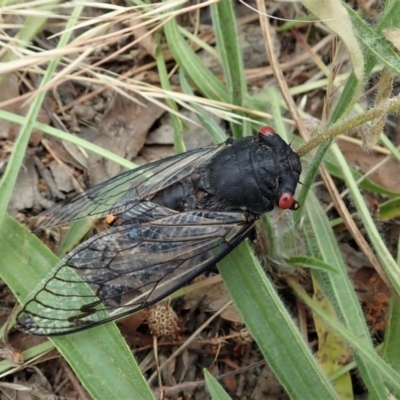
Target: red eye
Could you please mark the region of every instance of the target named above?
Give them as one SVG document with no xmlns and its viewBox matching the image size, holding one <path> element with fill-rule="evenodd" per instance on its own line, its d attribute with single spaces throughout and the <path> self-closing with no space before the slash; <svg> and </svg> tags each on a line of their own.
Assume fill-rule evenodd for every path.
<svg viewBox="0 0 400 400">
<path fill-rule="evenodd" d="M 288 193 L 283 193 L 280 197 L 278 203 L 279 208 L 283 209 L 287 209 L 291 208 L 294 202 L 294 198 L 292 194 Z"/>
<path fill-rule="evenodd" d="M 272 136 L 276 134 L 276 133 L 273 128 L 268 126 L 263 126 L 265 127 L 261 127 L 259 131 L 260 133 L 266 136 Z"/>
</svg>

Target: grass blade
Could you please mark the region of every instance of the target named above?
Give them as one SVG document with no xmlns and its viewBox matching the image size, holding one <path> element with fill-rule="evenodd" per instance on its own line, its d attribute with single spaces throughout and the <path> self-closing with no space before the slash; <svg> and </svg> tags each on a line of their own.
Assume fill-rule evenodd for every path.
<svg viewBox="0 0 400 400">
<path fill-rule="evenodd" d="M 219 262 L 219 270 L 234 302 L 249 330 L 272 369 L 292 399 L 311 399 L 315 398 L 332 399 L 338 398 L 335 391 L 313 356 L 308 346 L 304 341 L 299 331 L 258 262 L 255 258 L 247 243 L 244 242 L 235 250 Z"/>
<path fill-rule="evenodd" d="M 211 396 L 212 400 L 231 400 L 231 398 L 230 397 L 219 383 L 205 368 L 203 371 L 205 379 L 206 384 Z"/>
<path fill-rule="evenodd" d="M 310 192 L 305 206 L 308 220 L 308 224 L 304 229 L 304 234 L 310 251 L 314 257 L 319 257 L 325 262 L 336 266 L 340 274 L 329 274 L 314 269 L 313 274 L 334 307 L 336 312 L 347 327 L 364 342 L 366 346 L 373 350 L 373 346 L 369 331 L 362 313 L 361 307 L 351 282 L 348 277 L 344 263 L 328 220 L 324 211 L 312 192 Z M 382 398 L 385 388 L 381 377 L 369 362 L 356 354 L 356 360 L 362 377 L 370 392 L 376 394 L 378 398 Z"/>
</svg>

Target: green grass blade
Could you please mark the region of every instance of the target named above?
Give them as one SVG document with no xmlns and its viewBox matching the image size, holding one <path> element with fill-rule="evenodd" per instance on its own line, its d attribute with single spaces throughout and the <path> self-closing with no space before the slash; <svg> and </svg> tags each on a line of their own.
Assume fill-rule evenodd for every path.
<svg viewBox="0 0 400 400">
<path fill-rule="evenodd" d="M 55 0 L 50 1 L 50 0 L 45 3 L 37 6 L 35 9 L 37 15 L 26 17 L 23 25 L 18 32 L 17 37 L 19 41 L 19 46 L 23 47 L 27 47 L 36 36 L 40 32 L 41 32 L 46 23 L 48 19 L 47 17 L 40 16 L 40 11 L 44 12 L 48 12 L 53 10 L 61 1 Z M 17 59 L 18 55 L 13 51 L 9 50 L 6 55 L 1 59 L 2 63 Z M 1 7 L 5 7 L 11 2 L 2 1 Z M 0 76 L 0 82 L 6 77 L 4 76 Z"/>
<path fill-rule="evenodd" d="M 160 38 L 157 34 L 156 39 L 158 43 L 156 51 L 156 57 L 157 67 L 160 79 L 161 84 L 163 89 L 170 91 L 171 89 L 168 74 L 163 55 L 162 49 L 160 43 Z M 182 153 L 186 151 L 182 133 L 183 127 L 182 121 L 176 114 L 170 113 L 171 122 L 174 132 L 174 149 L 177 154 Z M 167 104 L 171 110 L 178 111 L 177 105 L 175 101 L 171 99 L 166 99 Z"/>
<path fill-rule="evenodd" d="M 307 256 L 292 256 L 287 259 L 287 262 L 292 265 L 299 266 L 300 266 L 304 268 L 317 269 L 324 271 L 328 273 L 338 273 L 338 271 L 336 267 L 331 264 L 329 264 L 316 258 Z"/>
<path fill-rule="evenodd" d="M 372 245 L 390 282 L 399 296 L 400 294 L 400 267 L 393 258 L 390 252 L 382 238 L 360 191 L 357 183 L 354 179 L 344 157 L 339 148 L 335 143 L 331 148 L 332 153 L 335 157 L 338 165 L 341 169 L 352 199 L 357 209 L 359 217 L 362 221 Z"/>
<path fill-rule="evenodd" d="M 302 183 L 299 195 L 297 199 L 300 205 L 301 206 L 305 203 L 319 170 L 320 165 L 324 158 L 325 153 L 329 146 L 329 144 L 325 143 L 321 146 L 320 146 L 307 167 L 304 179 Z M 298 226 L 302 219 L 305 211 L 304 207 L 300 207 L 299 212 L 295 213 L 294 217 L 295 225 Z"/>
<path fill-rule="evenodd" d="M 203 369 L 206 384 L 212 400 L 231 400 L 231 398 L 226 392 L 217 380 L 205 369 Z"/>
<path fill-rule="evenodd" d="M 224 86 L 216 77 L 202 62 L 184 39 L 179 30 L 178 25 L 175 18 L 164 25 L 164 31 L 168 44 L 170 50 L 175 60 L 184 71 L 191 81 L 205 97 L 225 102 L 229 100 Z"/>
<path fill-rule="evenodd" d="M 400 348 L 399 344 L 400 330 L 400 304 L 398 299 L 393 297 L 391 301 L 389 316 L 389 322 L 385 332 L 385 340 L 384 344 L 383 357 L 396 371 L 400 371 Z M 394 394 L 395 399 L 400 397 L 400 390 L 397 390 Z"/>
<path fill-rule="evenodd" d="M 270 122 L 269 120 L 268 123 L 271 123 L 277 133 L 288 143 L 290 143 L 293 137 L 293 134 L 289 134 L 287 127 L 283 120 L 283 111 L 281 106 L 282 102 L 282 97 L 275 86 L 266 88 L 266 96 L 271 107 L 273 118 Z"/>
<path fill-rule="evenodd" d="M 397 297 L 392 297 L 390 307 L 388 325 L 385 334 L 385 338 L 383 354 L 384 359 L 387 360 L 398 372 L 400 369 L 400 348 L 398 344 L 400 336 L 400 303 Z M 400 265 L 400 239 L 399 237 L 397 248 L 397 264 Z M 400 397 L 400 393 L 398 390 L 395 397 Z"/>
<path fill-rule="evenodd" d="M 311 271 L 334 307 L 338 315 L 348 328 L 352 332 L 358 336 L 372 350 L 373 346 L 369 331 L 362 313 L 360 304 L 348 275 L 334 235 L 327 218 L 326 214 L 317 200 L 314 194 L 310 192 L 305 204 L 307 219 L 307 223 L 304 229 L 304 233 L 310 253 L 315 257 L 320 258 L 325 262 L 334 265 L 340 273 L 336 274 L 328 274 L 315 269 Z M 382 378 L 372 366 L 369 362 L 356 353 L 356 359 L 360 372 L 362 378 L 370 393 L 377 395 L 379 399 L 385 394 L 385 388 Z"/>
<path fill-rule="evenodd" d="M 236 105 L 242 106 L 247 95 L 247 89 L 244 68 L 238 35 L 237 25 L 232 2 L 231 0 L 222 0 L 210 6 L 214 30 L 217 43 L 217 47 L 221 58 L 227 90 L 229 98 L 229 102 Z M 231 127 L 234 137 L 237 138 L 251 134 L 250 125 L 246 121 L 244 127 L 235 123 L 231 123 Z"/>
<path fill-rule="evenodd" d="M 210 134 L 214 142 L 218 144 L 226 141 L 227 137 L 226 133 L 223 130 L 217 123 L 214 119 L 209 116 L 204 110 L 204 109 L 195 104 L 191 103 L 191 107 L 195 110 L 200 121 L 204 127 Z M 186 78 L 184 71 L 181 68 L 179 74 L 180 82 L 183 92 L 190 95 L 194 95 Z"/>
<path fill-rule="evenodd" d="M 228 88 L 229 100 L 232 104 L 242 105 L 244 99 L 247 94 L 247 90 L 242 57 L 238 40 L 238 34 L 232 1 L 228 0 L 222 0 L 210 6 L 214 30 L 220 57 L 221 57 L 226 83 Z"/>
<path fill-rule="evenodd" d="M 357 353 L 364 358 L 369 365 L 370 369 L 375 371 L 376 374 L 385 378 L 385 383 L 393 390 L 398 391 L 400 388 L 400 374 L 394 370 L 391 366 L 384 362 L 377 352 L 363 341 L 360 336 L 352 332 L 330 316 L 313 302 L 311 298 L 307 294 L 302 287 L 297 286 L 296 291 L 304 303 L 316 314 L 320 317 L 333 329 L 351 345 Z M 383 392 L 387 394 L 383 396 L 374 392 L 369 391 L 369 395 L 379 399 L 388 398 L 387 390 L 384 387 Z"/>
<path fill-rule="evenodd" d="M 394 219 L 400 216 L 400 197 L 397 197 L 390 200 L 380 204 L 379 209 L 379 218 L 383 221 L 389 221 Z"/>
<path fill-rule="evenodd" d="M 292 399 L 334 399 L 338 398 L 335 391 L 314 358 L 308 346 L 304 341 L 299 331 L 255 257 L 247 244 L 245 242 L 218 263 L 220 272 L 233 300 L 249 330 L 272 369 Z"/>
</svg>

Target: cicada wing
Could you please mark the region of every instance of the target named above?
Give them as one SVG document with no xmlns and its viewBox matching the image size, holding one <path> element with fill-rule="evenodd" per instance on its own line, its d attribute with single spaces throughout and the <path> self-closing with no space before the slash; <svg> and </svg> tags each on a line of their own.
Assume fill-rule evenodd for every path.
<svg viewBox="0 0 400 400">
<path fill-rule="evenodd" d="M 171 211 L 171 215 L 147 223 L 130 223 L 120 226 L 115 226 L 83 243 L 70 253 L 56 265 L 50 274 L 28 299 L 18 317 L 18 321 L 21 328 L 31 333 L 50 336 L 76 332 L 120 317 L 140 310 L 164 298 L 200 274 L 209 266 L 217 262 L 245 238 L 253 226 L 244 213 L 230 212 L 200 211 L 196 210 L 182 213 Z"/>
<path fill-rule="evenodd" d="M 67 224 L 83 218 L 90 218 L 94 219 L 127 212 L 135 208 L 145 199 L 150 199 L 160 191 L 190 175 L 197 167 L 202 165 L 226 145 L 222 144 L 217 146 L 197 149 L 161 160 L 123 173 L 100 184 L 62 203 L 50 208 L 32 220 L 31 224 L 38 230 L 53 226 Z"/>
</svg>

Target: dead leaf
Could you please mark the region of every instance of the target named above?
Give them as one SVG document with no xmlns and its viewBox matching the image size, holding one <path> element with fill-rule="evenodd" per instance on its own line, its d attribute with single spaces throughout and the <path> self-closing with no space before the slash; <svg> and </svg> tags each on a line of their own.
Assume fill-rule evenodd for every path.
<svg viewBox="0 0 400 400">
<path fill-rule="evenodd" d="M 142 20 L 139 13 L 135 13 L 133 16 L 131 26 L 134 28 L 133 33 L 135 39 L 139 40 L 138 45 L 143 48 L 146 52 L 154 58 L 156 57 L 156 51 L 157 45 L 149 31 L 145 25 L 141 25 Z"/>
<path fill-rule="evenodd" d="M 47 139 L 52 150 L 57 157 L 65 163 L 72 165 L 77 168 L 81 170 L 87 169 L 88 163 L 87 159 L 84 153 L 80 150 L 78 146 L 66 141 L 61 141 L 53 137 L 49 136 Z"/>
<path fill-rule="evenodd" d="M 13 216 L 20 210 L 29 209 L 34 209 L 39 210 L 46 209 L 52 206 L 54 203 L 43 197 L 39 190 L 39 181 L 34 162 L 34 161 L 30 156 L 26 157 L 23 165 L 19 172 L 16 184 L 14 188 L 8 208 L 8 213 Z"/>
<path fill-rule="evenodd" d="M 114 99 L 105 114 L 98 133 L 85 138 L 97 145 L 125 158 L 131 160 L 137 155 L 143 146 L 149 129 L 154 123 L 165 111 L 138 94 L 134 96 L 139 102 L 136 103 L 117 93 Z M 95 185 L 123 172 L 123 168 L 113 162 L 106 160 L 95 154 L 89 154 L 88 162 L 91 185 Z"/>
<path fill-rule="evenodd" d="M 9 74 L 1 78 L 3 78 L 0 84 L 0 103 L 13 99 L 19 98 L 19 80 L 17 74 Z M 0 138 L 6 139 L 14 141 L 19 132 L 20 126 L 19 124 L 15 124 L 4 120 L 0 120 Z M 31 105 L 20 100 L 18 100 L 4 107 L 3 110 L 23 116 L 26 115 Z M 42 132 L 34 129 L 31 134 L 29 143 L 34 146 L 37 146 L 40 142 L 43 136 Z M 37 121 L 47 125 L 50 120 L 46 112 L 42 108 L 38 115 Z"/>
<path fill-rule="evenodd" d="M 180 114 L 188 119 L 184 119 L 184 128 L 182 132 L 183 139 L 186 149 L 190 150 L 214 144 L 213 141 L 209 133 L 202 124 L 195 112 L 188 110 L 181 110 Z M 146 144 L 155 145 L 174 145 L 174 133 L 170 115 L 167 114 L 161 118 L 161 126 L 150 133 L 146 140 Z M 221 128 L 223 124 L 223 120 L 210 113 L 208 113 L 208 117 L 214 120 Z"/>
<path fill-rule="evenodd" d="M 53 176 L 57 189 L 63 192 L 68 193 L 74 190 L 74 186 L 73 185 L 70 177 L 65 170 L 61 167 L 59 163 L 55 161 L 54 161 L 49 164 L 49 167 Z M 68 168 L 67 166 L 64 167 Z"/>
<path fill-rule="evenodd" d="M 362 173 L 366 173 L 372 168 L 373 168 L 387 156 L 374 153 L 363 152 L 358 145 L 344 141 L 338 141 L 339 146 L 350 166 Z M 400 192 L 400 179 L 393 179 L 393 177 L 400 175 L 400 165 L 394 160 L 392 159 L 387 162 L 375 172 L 368 176 L 372 181 L 392 191 Z"/>
</svg>

